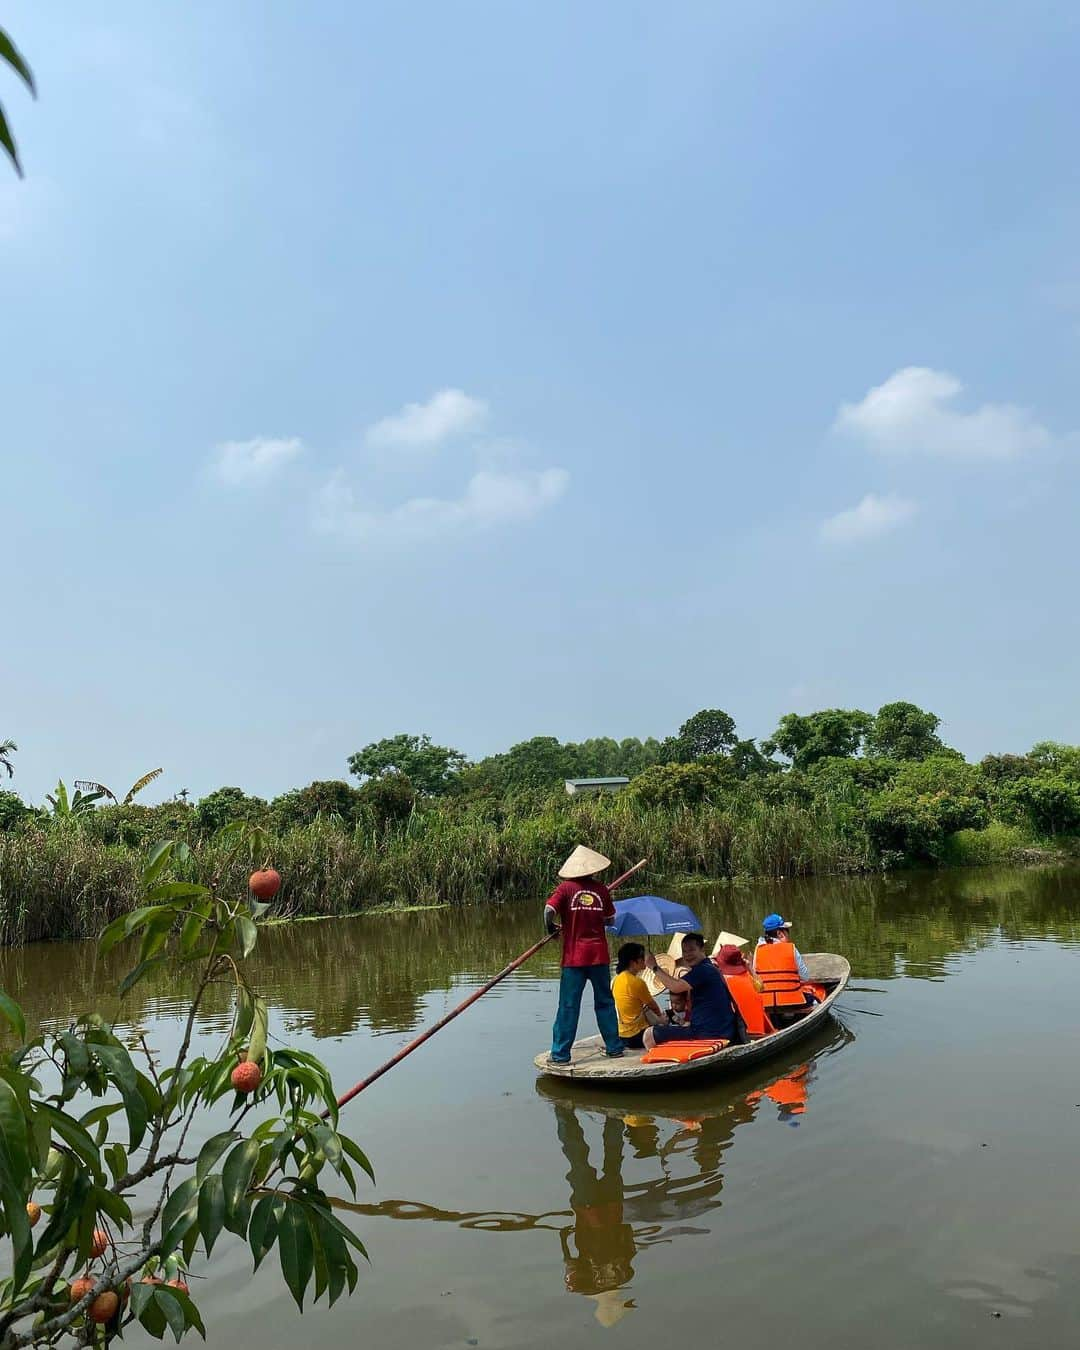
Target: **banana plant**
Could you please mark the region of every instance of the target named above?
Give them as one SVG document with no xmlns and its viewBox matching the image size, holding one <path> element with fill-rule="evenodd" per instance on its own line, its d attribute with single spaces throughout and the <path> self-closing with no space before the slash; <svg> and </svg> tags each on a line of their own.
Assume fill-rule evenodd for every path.
<svg viewBox="0 0 1080 1350">
<path fill-rule="evenodd" d="M 140 792 L 163 773 L 163 768 L 158 767 L 141 776 L 131 787 L 122 799 L 104 784 L 91 780 L 76 780 L 75 787 L 95 794 L 99 797 L 106 797 L 111 800 L 114 805 L 129 805 Z"/>
<path fill-rule="evenodd" d="M 79 818 L 94 809 L 94 804 L 104 795 L 101 791 L 84 793 L 77 784 L 75 794 L 70 798 L 64 781 L 60 780 L 53 794 L 45 794 L 55 819 L 66 819 Z"/>
</svg>

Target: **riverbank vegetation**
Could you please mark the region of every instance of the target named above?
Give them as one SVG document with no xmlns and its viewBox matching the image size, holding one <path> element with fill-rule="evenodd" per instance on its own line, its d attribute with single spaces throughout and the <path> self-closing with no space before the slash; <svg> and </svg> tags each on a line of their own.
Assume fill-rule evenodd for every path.
<svg viewBox="0 0 1080 1350">
<path fill-rule="evenodd" d="M 856 709 L 783 716 L 774 735 L 761 743 L 739 737 L 730 715 L 704 709 L 666 740 L 593 740 L 570 745 L 542 736 L 475 763 L 423 736 L 402 735 L 367 746 L 348 759 L 358 782 L 319 781 L 268 800 L 225 786 L 192 803 L 185 794 L 156 806 L 58 787 L 43 809 L 27 805 L 14 792 L 0 792 L 0 942 L 92 935 L 133 902 L 143 848 L 158 839 L 173 838 L 200 845 L 190 880 L 204 881 L 228 867 L 215 835 L 232 821 L 246 821 L 265 830 L 268 851 L 289 878 L 280 903 L 284 916 L 345 914 L 369 907 L 534 898 L 545 893 L 558 860 L 578 841 L 588 840 L 622 863 L 649 856 L 652 876 L 787 877 L 889 870 L 912 864 L 969 864 L 1021 859 L 1066 846 L 1080 830 L 1080 748 L 1042 742 L 1025 755 L 992 755 L 972 764 L 941 741 L 937 717 L 909 703 L 893 703 L 871 715 Z M 567 796 L 564 778 L 621 774 L 631 781 L 617 795 Z"/>
</svg>

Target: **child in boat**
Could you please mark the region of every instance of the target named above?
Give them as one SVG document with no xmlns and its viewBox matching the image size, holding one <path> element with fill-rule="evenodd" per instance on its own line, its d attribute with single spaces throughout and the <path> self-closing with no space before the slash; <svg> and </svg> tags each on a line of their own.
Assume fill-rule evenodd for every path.
<svg viewBox="0 0 1080 1350">
<path fill-rule="evenodd" d="M 616 975 L 612 983 L 612 991 L 618 1015 L 619 1034 L 626 1048 L 643 1049 L 643 1034 L 648 1026 L 661 1024 L 666 1020 L 641 977 L 646 965 L 645 947 L 638 943 L 625 943 L 617 953 Z"/>
<path fill-rule="evenodd" d="M 689 1006 L 690 995 L 686 993 L 672 992 L 669 996 L 669 1003 L 668 1022 L 674 1026 L 684 1026 L 688 1024 L 690 1011 Z"/>
</svg>

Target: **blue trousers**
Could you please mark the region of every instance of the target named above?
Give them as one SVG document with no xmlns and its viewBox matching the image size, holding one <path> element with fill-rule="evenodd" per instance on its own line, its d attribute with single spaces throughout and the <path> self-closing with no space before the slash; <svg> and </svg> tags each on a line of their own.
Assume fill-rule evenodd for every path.
<svg viewBox="0 0 1080 1350">
<path fill-rule="evenodd" d="M 554 1024 L 551 1055 L 553 1059 L 568 1061 L 577 1031 L 583 993 L 587 983 L 592 983 L 596 1020 L 607 1050 L 613 1053 L 624 1049 L 618 1033 L 618 1019 L 610 984 L 610 971 L 607 963 L 585 967 L 563 967 L 561 973 L 558 1010 Z"/>
</svg>

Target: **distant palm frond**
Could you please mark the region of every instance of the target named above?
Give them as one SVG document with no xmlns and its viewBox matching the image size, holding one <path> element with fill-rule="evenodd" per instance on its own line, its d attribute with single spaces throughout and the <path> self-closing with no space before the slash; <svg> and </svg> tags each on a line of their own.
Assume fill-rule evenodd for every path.
<svg viewBox="0 0 1080 1350">
<path fill-rule="evenodd" d="M 124 805 L 129 804 L 137 794 L 163 773 L 163 767 L 158 767 L 145 774 L 136 781 L 127 793 L 124 799 Z"/>
<path fill-rule="evenodd" d="M 14 768 L 10 758 L 12 753 L 17 751 L 18 747 L 14 740 L 8 739 L 0 742 L 0 768 L 6 769 L 9 778 L 13 776 Z"/>
<path fill-rule="evenodd" d="M 24 81 L 31 93 L 36 96 L 36 88 L 31 70 L 7 33 L 0 28 L 0 61 L 8 65 Z M 2 107 L 0 107 L 0 145 L 7 153 L 20 177 L 23 175 L 16 144 Z"/>
</svg>

